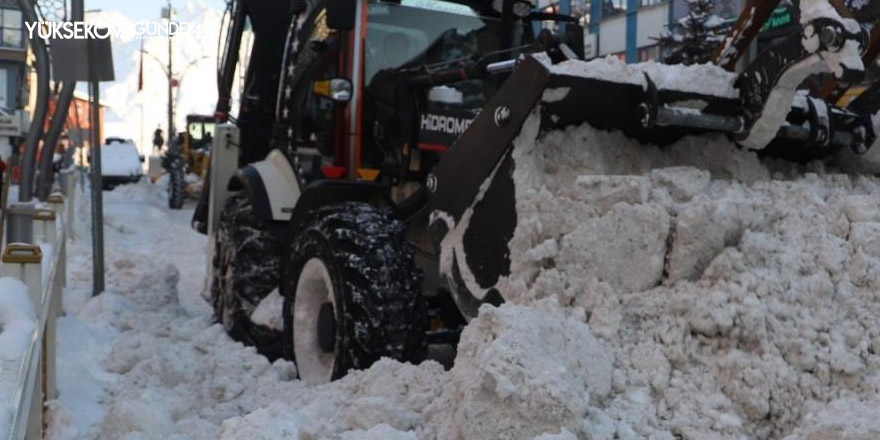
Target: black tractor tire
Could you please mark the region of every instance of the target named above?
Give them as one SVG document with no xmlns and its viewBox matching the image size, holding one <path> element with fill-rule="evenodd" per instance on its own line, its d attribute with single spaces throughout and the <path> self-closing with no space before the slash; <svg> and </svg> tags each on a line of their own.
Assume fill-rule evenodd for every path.
<svg viewBox="0 0 880 440">
<path fill-rule="evenodd" d="M 186 196 L 185 189 L 186 191 L 185 172 L 183 165 L 177 159 L 170 167 L 169 172 L 168 193 L 169 209 L 176 210 L 182 209 Z"/>
<path fill-rule="evenodd" d="M 371 205 L 357 202 L 346 202 L 320 208 L 312 212 L 303 229 L 295 232 L 285 260 L 282 288 L 284 299 L 284 342 L 285 356 L 296 363 L 300 378 L 313 384 L 339 379 L 352 369 L 365 369 L 381 358 L 387 357 L 406 362 L 419 362 L 425 358 L 426 310 L 420 287 L 422 272 L 415 264 L 413 248 L 405 238 L 403 225 Z M 329 320 L 322 321 L 306 306 L 315 295 L 309 284 L 299 281 L 317 277 L 310 275 L 308 267 L 323 267 L 323 286 L 332 302 L 323 302 L 317 315 L 325 315 L 332 311 Z M 310 360 L 319 354 L 328 362 L 308 371 L 303 363 L 297 361 L 297 353 L 306 353 Z M 304 326 L 315 334 L 297 335 L 297 329 L 303 331 L 303 320 L 307 321 L 310 315 L 318 322 L 316 327 Z M 317 303 L 322 301 L 319 293 Z"/>
<path fill-rule="evenodd" d="M 214 238 L 213 272 L 210 293 L 210 300 L 214 313 L 215 321 L 221 323 L 232 338 L 252 347 L 272 361 L 282 356 L 281 340 L 282 331 L 253 323 L 250 317 L 260 302 L 278 286 L 280 253 L 283 248 L 276 237 L 270 233 L 265 222 L 254 215 L 249 198 L 244 194 L 235 194 L 228 199 L 223 208 Z"/>
</svg>

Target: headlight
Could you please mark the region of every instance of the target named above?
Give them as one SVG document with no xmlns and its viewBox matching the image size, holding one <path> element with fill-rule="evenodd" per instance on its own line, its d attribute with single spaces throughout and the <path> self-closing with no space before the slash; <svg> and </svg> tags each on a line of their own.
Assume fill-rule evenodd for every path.
<svg viewBox="0 0 880 440">
<path fill-rule="evenodd" d="M 352 91 L 352 84 L 350 80 L 343 78 L 335 78 L 331 79 L 316 81 L 313 84 L 313 89 L 314 93 L 320 96 L 323 96 L 337 102 L 346 102 L 351 99 Z"/>
</svg>

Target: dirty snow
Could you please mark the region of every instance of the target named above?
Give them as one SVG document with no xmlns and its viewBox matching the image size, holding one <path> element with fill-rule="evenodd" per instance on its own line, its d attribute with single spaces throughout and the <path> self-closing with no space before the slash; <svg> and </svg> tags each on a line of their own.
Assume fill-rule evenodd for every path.
<svg viewBox="0 0 880 440">
<path fill-rule="evenodd" d="M 503 288 L 509 303 L 497 309 L 486 305 L 464 330 L 454 367 L 449 372 L 431 360 L 417 366 L 385 360 L 328 385 L 311 386 L 296 380 L 296 367 L 283 359 L 272 363 L 226 336 L 200 295 L 203 288 L 205 239 L 188 229 L 191 210 L 167 211 L 162 184 L 141 183 L 105 193 L 108 287 L 102 295 L 91 299 L 87 205 L 77 206 L 77 241 L 71 242 L 70 280 L 59 339 L 59 395 L 51 405 L 50 439 L 363 439 L 408 440 L 521 439 L 525 440 L 622 439 L 865 439 L 877 437 L 880 334 L 880 179 L 837 173 L 835 167 L 815 164 L 802 168 L 762 160 L 717 136 L 687 138 L 665 149 L 637 144 L 617 134 L 580 127 L 538 136 L 538 118 L 531 117 L 517 142 L 514 154 L 519 226 L 511 243 L 513 274 Z M 851 167 L 856 161 L 846 156 L 836 163 Z"/>
</svg>

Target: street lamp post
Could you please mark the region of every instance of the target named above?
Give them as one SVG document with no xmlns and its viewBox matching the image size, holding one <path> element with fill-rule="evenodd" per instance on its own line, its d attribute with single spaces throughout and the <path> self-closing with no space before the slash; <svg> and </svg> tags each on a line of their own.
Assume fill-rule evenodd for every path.
<svg viewBox="0 0 880 440">
<path fill-rule="evenodd" d="M 142 53 L 156 62 L 165 74 L 169 84 L 169 97 L 171 97 L 172 87 L 174 80 L 174 75 L 168 68 L 169 66 L 164 65 L 162 61 L 154 55 L 145 50 L 141 49 Z M 205 55 L 201 56 L 201 57 L 191 61 L 189 63 L 182 72 L 178 72 L 179 76 L 178 87 L 183 83 L 183 79 L 190 68 L 202 61 L 212 57 Z M 180 93 L 178 92 L 177 96 L 172 98 L 169 103 L 173 102 L 173 106 L 169 105 L 168 111 L 169 117 L 169 127 L 173 126 L 173 118 L 177 104 L 178 104 Z M 171 139 L 169 136 L 169 143 Z"/>
</svg>

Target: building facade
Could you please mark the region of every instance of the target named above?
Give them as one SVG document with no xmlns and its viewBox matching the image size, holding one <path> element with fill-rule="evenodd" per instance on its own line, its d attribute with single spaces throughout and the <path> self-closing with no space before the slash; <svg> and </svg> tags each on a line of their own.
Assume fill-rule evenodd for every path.
<svg viewBox="0 0 880 440">
<path fill-rule="evenodd" d="M 19 144 L 21 139 L 28 128 L 29 117 L 26 111 L 29 103 L 28 82 L 28 54 L 24 28 L 24 18 L 16 0 L 0 0 L 0 158 L 7 158 L 11 155 L 13 148 Z"/>
<path fill-rule="evenodd" d="M 586 46 L 591 48 L 590 57 L 613 55 L 629 63 L 660 59 L 661 53 L 657 39 L 671 24 L 688 15 L 688 6 L 686 0 L 589 0 L 588 36 Z M 735 21 L 746 0 L 715 0 L 715 14 L 725 20 Z"/>
</svg>

